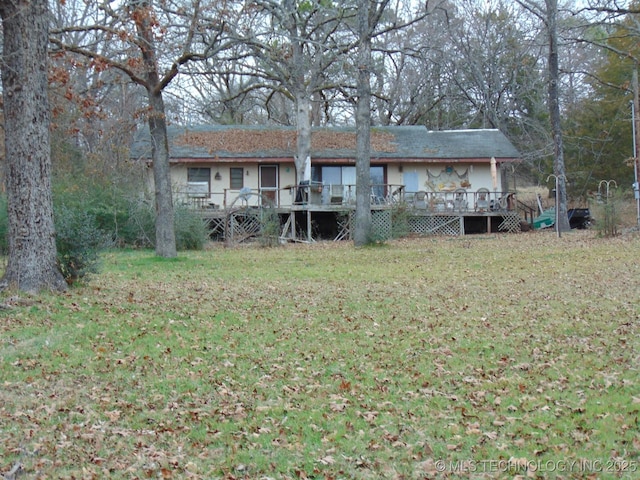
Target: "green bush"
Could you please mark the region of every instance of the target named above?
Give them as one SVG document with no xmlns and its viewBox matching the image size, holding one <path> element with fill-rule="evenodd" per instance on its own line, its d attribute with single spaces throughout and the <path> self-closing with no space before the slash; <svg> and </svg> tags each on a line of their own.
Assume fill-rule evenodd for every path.
<svg viewBox="0 0 640 480">
<path fill-rule="evenodd" d="M 618 228 L 621 222 L 621 218 L 620 214 L 622 205 L 624 201 L 623 194 L 616 190 L 613 194 L 608 197 L 592 203 L 590 206 L 591 215 L 595 218 L 594 226 L 599 235 L 605 237 L 612 237 L 618 235 Z"/>
<path fill-rule="evenodd" d="M 410 222 L 409 224 L 410 214 L 409 209 L 406 203 L 398 203 L 393 206 L 391 213 L 391 223 L 392 221 L 391 234 L 392 238 L 402 238 L 408 236 L 410 233 Z"/>
<path fill-rule="evenodd" d="M 155 244 L 155 209 L 151 202 L 141 198 L 129 198 L 125 210 L 126 214 L 121 225 L 116 232 L 117 234 L 117 244 L 131 246 L 146 248 L 152 248 Z"/>
<path fill-rule="evenodd" d="M 98 270 L 100 252 L 111 244 L 109 233 L 99 228 L 98 223 L 94 215 L 82 208 L 77 203 L 71 206 L 56 204 L 54 208 L 54 217 L 56 236 L 57 259 L 60 270 L 68 283 L 73 283 L 74 281 Z M 2 255 L 8 254 L 8 222 L 7 201 L 5 195 L 0 195 L 0 251 Z"/>
<path fill-rule="evenodd" d="M 208 240 L 208 231 L 205 223 L 201 217 L 194 211 L 184 206 L 176 206 L 175 211 L 175 223 L 176 245 L 177 250 L 202 250 Z"/>
<path fill-rule="evenodd" d="M 151 202 L 138 198 L 130 200 L 125 220 L 119 228 L 116 242 L 120 245 L 134 246 L 145 248 L 153 248 L 155 244 L 155 209 Z M 178 251 L 202 249 L 208 240 L 208 233 L 206 225 L 202 218 L 194 211 L 185 206 L 177 205 L 175 209 L 174 223 L 176 239 L 176 247 Z"/>
<path fill-rule="evenodd" d="M 76 178 L 74 182 L 65 177 L 56 179 L 54 186 L 54 216 L 59 267 L 66 280 L 70 283 L 91 273 L 97 272 L 99 265 L 99 255 L 105 248 L 113 246 L 151 248 L 155 245 L 155 210 L 152 203 L 141 196 L 138 190 L 126 192 L 110 183 L 102 183 L 88 178 Z M 208 239 L 208 232 L 204 221 L 192 210 L 179 205 L 175 213 L 176 246 L 178 250 L 192 250 L 203 249 Z M 0 254 L 4 255 L 8 254 L 8 220 L 5 195 L 0 195 Z"/>
<path fill-rule="evenodd" d="M 281 228 L 280 219 L 274 208 L 263 208 L 261 214 L 261 235 L 259 238 L 260 244 L 265 247 L 274 247 L 280 245 L 280 232 Z"/>
<path fill-rule="evenodd" d="M 117 197 L 112 191 L 110 184 L 102 178 L 94 178 L 75 170 L 71 173 L 54 175 L 52 184 L 54 208 L 54 217 L 58 265 L 67 282 L 71 283 L 92 273 L 97 273 L 99 266 L 99 256 L 104 249 L 114 244 L 115 240 L 111 221 L 107 221 L 105 211 L 112 208 L 112 200 Z"/>
<path fill-rule="evenodd" d="M 70 284 L 90 273 L 97 273 L 99 264 L 99 254 L 111 244 L 109 234 L 98 228 L 95 216 L 88 212 L 75 208 L 60 205 L 54 208 L 54 214 L 56 233 L 57 261 L 60 269 L 65 279 Z"/>
</svg>

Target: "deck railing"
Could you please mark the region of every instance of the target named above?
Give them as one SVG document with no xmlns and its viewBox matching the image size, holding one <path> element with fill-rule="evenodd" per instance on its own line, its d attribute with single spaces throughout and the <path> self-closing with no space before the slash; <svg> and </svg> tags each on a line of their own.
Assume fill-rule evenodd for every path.
<svg viewBox="0 0 640 480">
<path fill-rule="evenodd" d="M 261 207 L 265 206 L 286 207 L 295 205 L 320 206 L 355 206 L 356 198 L 356 189 L 354 184 L 335 184 L 325 185 L 317 181 L 278 189 L 225 189 L 221 192 L 202 192 L 195 195 L 185 190 L 175 190 L 175 201 L 193 209 L 222 209 L 238 207 Z M 474 191 L 462 189 L 451 191 L 407 191 L 404 185 L 396 184 L 371 184 L 370 201 L 373 209 L 402 204 L 411 209 L 436 213 L 453 212 L 478 212 L 511 211 L 517 208 L 515 195 L 509 192 L 491 191 L 485 188 Z"/>
</svg>

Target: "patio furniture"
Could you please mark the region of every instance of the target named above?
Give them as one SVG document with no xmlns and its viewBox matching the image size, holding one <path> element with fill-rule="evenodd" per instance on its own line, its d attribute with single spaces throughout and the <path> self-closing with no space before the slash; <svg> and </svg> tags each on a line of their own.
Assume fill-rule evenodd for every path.
<svg viewBox="0 0 640 480">
<path fill-rule="evenodd" d="M 454 196 L 453 205 L 454 211 L 460 211 L 458 212 L 466 211 L 468 208 L 467 193 L 465 188 L 459 188 L 454 191 Z"/>
<path fill-rule="evenodd" d="M 429 203 L 431 210 L 437 212 L 445 212 L 447 203 L 442 193 L 436 193 L 432 195 Z"/>
<path fill-rule="evenodd" d="M 490 208 L 490 204 L 489 199 L 490 193 L 489 189 L 485 188 L 480 188 L 476 193 L 476 203 L 475 210 L 479 212 L 487 212 Z"/>
<path fill-rule="evenodd" d="M 330 184 L 330 204 L 342 204 L 344 201 L 344 185 L 338 185 Z"/>
<path fill-rule="evenodd" d="M 419 191 L 414 194 L 413 200 L 413 204 L 414 208 L 421 209 L 425 209 L 427 208 L 427 204 L 426 200 L 427 194 L 425 191 Z"/>
</svg>

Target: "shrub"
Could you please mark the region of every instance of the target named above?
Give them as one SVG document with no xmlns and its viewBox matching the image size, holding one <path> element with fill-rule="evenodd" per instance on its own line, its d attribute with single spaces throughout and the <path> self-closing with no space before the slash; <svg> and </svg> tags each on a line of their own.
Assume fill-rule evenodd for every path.
<svg viewBox="0 0 640 480">
<path fill-rule="evenodd" d="M 54 216 L 59 267 L 66 280 L 70 283 L 98 270 L 100 252 L 110 246 L 131 246 L 149 248 L 155 245 L 155 210 L 151 201 L 142 197 L 138 188 L 127 191 L 111 182 L 92 179 L 80 175 L 74 179 L 67 176 L 57 176 L 53 185 L 54 201 Z M 175 223 L 176 235 L 176 246 L 178 250 L 202 249 L 209 238 L 205 223 L 195 212 L 179 205 L 176 209 Z M 5 255 L 8 251 L 8 223 L 6 203 L 6 196 L 0 194 L 0 254 Z"/>
<path fill-rule="evenodd" d="M 54 209 L 54 215 L 56 231 L 57 260 L 60 269 L 66 281 L 70 284 L 90 273 L 96 273 L 98 269 L 100 252 L 110 245 L 109 235 L 97 227 L 96 218 L 90 213 L 77 208 L 68 207 L 63 204 Z"/>
<path fill-rule="evenodd" d="M 398 203 L 393 206 L 391 213 L 391 234 L 392 238 L 400 238 L 408 236 L 410 233 L 410 225 L 409 221 L 410 215 L 409 209 L 406 203 Z"/>
<path fill-rule="evenodd" d="M 175 223 L 176 245 L 177 250 L 202 250 L 208 240 L 208 231 L 205 223 L 201 217 L 195 211 L 184 206 L 178 205 L 175 209 Z"/>
<path fill-rule="evenodd" d="M 126 220 L 118 229 L 118 244 L 148 248 L 155 247 L 155 209 L 150 201 L 140 198 L 129 200 Z M 181 205 L 176 205 L 174 215 L 174 224 L 176 239 L 176 247 L 178 251 L 203 249 L 208 239 L 208 232 L 206 224 L 200 216 L 193 210 Z"/>
<path fill-rule="evenodd" d="M 623 202 L 623 195 L 616 190 L 613 195 L 591 204 L 590 209 L 592 215 L 595 219 L 595 228 L 598 232 L 600 236 L 609 237 L 618 235 L 618 227 L 621 220 L 620 213 Z"/>
<path fill-rule="evenodd" d="M 56 234 L 57 262 L 64 277 L 69 284 L 88 274 L 97 272 L 99 264 L 99 253 L 110 244 L 109 235 L 98 227 L 94 216 L 77 205 L 72 207 L 60 205 L 54 207 L 54 218 Z M 8 217 L 6 196 L 2 195 L 0 199 L 0 253 L 4 255 L 8 254 Z"/>
<path fill-rule="evenodd" d="M 126 215 L 121 226 L 117 229 L 117 241 L 119 245 L 125 245 L 148 248 L 155 246 L 155 210 L 151 202 L 141 198 L 131 198 L 127 200 Z"/>
<path fill-rule="evenodd" d="M 261 212 L 261 235 L 259 239 L 262 246 L 267 247 L 272 247 L 280 245 L 280 239 L 279 241 L 281 227 L 280 223 L 280 219 L 274 208 L 263 208 Z"/>
</svg>

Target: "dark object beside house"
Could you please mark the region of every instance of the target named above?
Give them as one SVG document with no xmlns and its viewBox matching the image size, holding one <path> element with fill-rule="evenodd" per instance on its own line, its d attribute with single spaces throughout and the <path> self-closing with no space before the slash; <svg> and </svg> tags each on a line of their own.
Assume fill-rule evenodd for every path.
<svg viewBox="0 0 640 480">
<path fill-rule="evenodd" d="M 592 219 L 589 208 L 575 208 L 568 210 L 568 217 L 571 230 L 572 229 L 584 229 L 588 228 L 591 223 Z"/>
<path fill-rule="evenodd" d="M 296 191 L 295 200 L 295 204 L 304 204 L 308 203 L 309 199 L 310 181 L 306 180 L 307 181 L 300 181 L 297 187 Z"/>
</svg>

